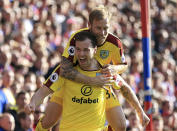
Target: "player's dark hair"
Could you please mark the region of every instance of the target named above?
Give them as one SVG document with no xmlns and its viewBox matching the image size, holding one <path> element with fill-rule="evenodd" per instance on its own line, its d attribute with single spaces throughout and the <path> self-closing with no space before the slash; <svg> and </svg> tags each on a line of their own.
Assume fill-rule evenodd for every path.
<svg viewBox="0 0 177 131">
<path fill-rule="evenodd" d="M 82 31 L 78 33 L 74 36 L 75 41 L 83 41 L 87 39 L 90 39 L 93 47 L 94 49 L 97 45 L 97 41 L 96 37 L 93 33 L 86 31 Z"/>
</svg>

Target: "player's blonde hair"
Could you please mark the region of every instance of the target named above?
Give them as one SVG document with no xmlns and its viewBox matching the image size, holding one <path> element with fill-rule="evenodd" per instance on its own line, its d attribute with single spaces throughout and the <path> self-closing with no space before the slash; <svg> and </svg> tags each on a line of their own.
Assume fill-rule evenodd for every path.
<svg viewBox="0 0 177 131">
<path fill-rule="evenodd" d="M 110 21 L 111 15 L 107 8 L 102 5 L 99 6 L 92 10 L 90 14 L 89 15 L 89 21 L 91 25 L 95 19 L 98 20 L 102 20 L 108 18 L 109 22 Z"/>
</svg>

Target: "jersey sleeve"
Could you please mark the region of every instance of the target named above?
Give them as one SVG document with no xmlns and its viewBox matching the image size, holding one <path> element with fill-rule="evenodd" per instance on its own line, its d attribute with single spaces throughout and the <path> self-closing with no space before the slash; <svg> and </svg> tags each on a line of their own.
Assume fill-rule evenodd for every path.
<svg viewBox="0 0 177 131">
<path fill-rule="evenodd" d="M 121 76 L 117 74 L 113 76 L 114 82 L 112 83 L 112 87 L 117 90 L 119 90 L 121 88 L 122 84 L 122 80 L 124 80 L 120 77 Z"/>
<path fill-rule="evenodd" d="M 115 48 L 114 55 L 112 56 L 114 56 L 112 60 L 112 61 L 114 65 L 121 64 L 127 64 L 124 53 L 123 48 L 121 41 L 117 41 L 119 46 Z"/>
<path fill-rule="evenodd" d="M 51 102 L 58 103 L 56 104 L 62 105 L 63 103 L 63 98 L 64 92 L 63 94 L 64 89 L 62 86 L 61 88 L 57 90 L 57 91 L 52 94 L 50 101 Z"/>
<path fill-rule="evenodd" d="M 118 74 L 117 74 L 113 76 L 114 82 L 112 83 L 112 87 L 117 90 L 119 90 L 121 87 L 122 89 L 125 84 L 126 86 L 126 83 L 124 79 Z"/>
<path fill-rule="evenodd" d="M 69 61 L 73 63 L 74 61 L 75 45 L 75 42 L 74 37 L 76 33 L 73 33 L 70 38 L 65 49 L 64 50 L 63 54 L 61 55 L 63 56 L 69 60 Z"/>
<path fill-rule="evenodd" d="M 60 69 L 60 65 L 58 65 L 54 70 L 52 73 L 46 80 L 43 84 L 44 86 L 52 90 L 52 91 L 56 91 L 59 87 L 56 83 L 58 82 L 59 78 Z"/>
<path fill-rule="evenodd" d="M 64 83 L 64 78 L 60 76 L 57 81 L 56 81 L 50 86 L 50 90 L 51 88 L 55 93 L 55 91 L 60 90 L 61 86 L 62 87 Z"/>
<path fill-rule="evenodd" d="M 126 62 L 124 53 L 123 49 L 123 45 L 120 39 L 116 36 L 110 33 L 109 33 L 107 37 L 106 41 L 110 43 L 110 47 L 108 47 L 112 50 L 110 51 L 113 52 L 111 57 L 112 64 L 116 65 L 120 64 L 118 65 L 123 64 L 127 64 L 127 62 Z"/>
</svg>

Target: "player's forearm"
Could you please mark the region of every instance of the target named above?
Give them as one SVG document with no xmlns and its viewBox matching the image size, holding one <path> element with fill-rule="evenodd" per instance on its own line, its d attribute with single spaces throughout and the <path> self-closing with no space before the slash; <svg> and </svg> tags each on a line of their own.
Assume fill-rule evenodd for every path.
<svg viewBox="0 0 177 131">
<path fill-rule="evenodd" d="M 111 65 L 112 67 L 116 72 L 116 73 L 121 74 L 127 70 L 128 66 L 129 65 L 123 64 L 121 65 Z"/>
<path fill-rule="evenodd" d="M 62 59 L 60 71 L 60 75 L 65 78 L 67 79 L 81 83 L 90 84 L 91 78 L 80 73 L 76 70 L 73 68 L 73 64 L 67 59 L 64 57 L 62 57 Z"/>
<path fill-rule="evenodd" d="M 76 82 L 88 84 L 91 84 L 91 78 L 82 74 L 73 68 L 68 68 L 70 69 L 65 68 L 64 71 L 65 72 L 61 75 L 60 73 L 61 76 L 65 78 Z"/>
<path fill-rule="evenodd" d="M 124 97 L 128 102 L 137 112 L 138 113 L 142 113 L 143 111 L 143 110 L 138 100 L 138 99 L 135 94 L 131 88 L 128 84 L 124 82 L 124 83 L 120 90 L 121 90 L 121 92 Z"/>
<path fill-rule="evenodd" d="M 36 93 L 32 96 L 30 103 L 31 104 L 35 105 L 35 107 L 39 106 L 43 101 L 45 97 L 49 95 L 49 94 L 53 92 L 48 88 L 44 86 L 40 88 L 39 88 Z"/>
</svg>

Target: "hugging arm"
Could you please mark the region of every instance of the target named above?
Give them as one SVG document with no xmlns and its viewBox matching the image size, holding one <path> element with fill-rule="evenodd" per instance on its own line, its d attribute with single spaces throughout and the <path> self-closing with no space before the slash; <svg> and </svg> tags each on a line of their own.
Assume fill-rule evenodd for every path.
<svg viewBox="0 0 177 131">
<path fill-rule="evenodd" d="M 104 65 L 102 71 L 103 74 L 106 74 L 110 76 L 118 74 L 121 74 L 127 70 L 128 66 L 127 64 L 116 65 L 106 64 L 108 65 Z"/>
<path fill-rule="evenodd" d="M 89 77 L 84 75 L 80 73 L 76 70 L 73 67 L 73 63 L 70 62 L 67 58 L 63 57 L 62 58 L 60 71 L 60 75 L 65 78 L 71 80 L 81 83 L 83 83 L 91 85 L 95 85 L 102 86 L 107 83 L 109 83 L 109 78 L 107 78 L 101 75 L 99 76 L 93 77 Z"/>
</svg>

